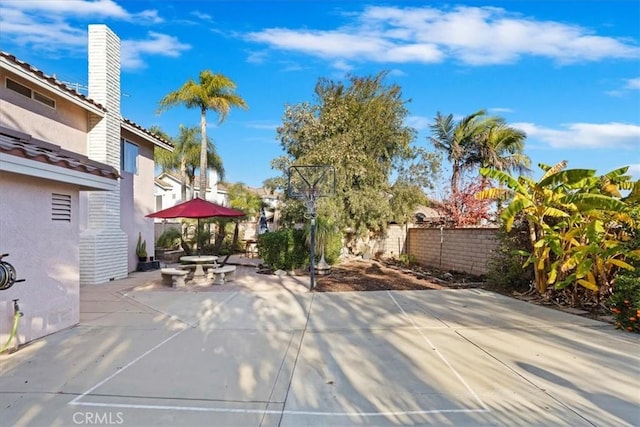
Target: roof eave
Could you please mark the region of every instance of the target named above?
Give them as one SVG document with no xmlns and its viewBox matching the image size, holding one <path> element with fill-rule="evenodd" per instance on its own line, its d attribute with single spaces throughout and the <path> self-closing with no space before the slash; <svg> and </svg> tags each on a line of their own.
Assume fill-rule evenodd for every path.
<svg viewBox="0 0 640 427">
<path fill-rule="evenodd" d="M 124 119 L 121 122 L 121 127 L 126 130 L 142 138 L 146 141 L 154 145 L 172 152 L 174 151 L 174 147 L 166 142 L 158 138 L 156 138 L 140 129 L 132 125 Z"/>
<path fill-rule="evenodd" d="M 46 89 L 67 101 L 72 103 L 98 116 L 103 117 L 106 113 L 104 109 L 90 102 L 87 102 L 63 90 L 59 87 L 48 82 L 42 79 L 14 63 L 8 60 L 4 57 L 0 56 L 0 63 L 2 67 L 33 84 Z"/>
</svg>

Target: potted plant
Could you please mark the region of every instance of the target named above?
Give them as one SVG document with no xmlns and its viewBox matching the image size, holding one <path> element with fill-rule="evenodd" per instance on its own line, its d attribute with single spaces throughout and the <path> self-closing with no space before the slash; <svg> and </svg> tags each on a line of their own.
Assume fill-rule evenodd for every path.
<svg viewBox="0 0 640 427">
<path fill-rule="evenodd" d="M 146 262 L 147 260 L 146 240 L 142 240 L 141 232 L 140 231 L 139 235 L 136 248 L 136 253 L 140 262 Z"/>
</svg>

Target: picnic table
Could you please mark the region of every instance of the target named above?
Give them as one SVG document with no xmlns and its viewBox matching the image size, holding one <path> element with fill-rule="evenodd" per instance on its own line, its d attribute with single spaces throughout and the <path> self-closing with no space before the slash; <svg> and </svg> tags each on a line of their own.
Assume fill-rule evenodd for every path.
<svg viewBox="0 0 640 427">
<path fill-rule="evenodd" d="M 199 277 L 206 276 L 202 265 L 207 264 L 216 263 L 218 258 L 217 256 L 209 255 L 197 255 L 195 256 L 184 256 L 180 257 L 180 261 L 185 262 L 191 263 L 195 264 L 194 277 Z"/>
</svg>

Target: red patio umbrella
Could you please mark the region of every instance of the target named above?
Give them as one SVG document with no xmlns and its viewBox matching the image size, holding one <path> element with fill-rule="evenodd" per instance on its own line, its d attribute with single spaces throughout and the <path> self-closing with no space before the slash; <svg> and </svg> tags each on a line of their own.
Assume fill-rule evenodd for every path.
<svg viewBox="0 0 640 427">
<path fill-rule="evenodd" d="M 146 217 L 153 218 L 199 218 L 222 217 L 238 217 L 245 216 L 245 213 L 239 210 L 226 207 L 210 202 L 200 198 L 195 198 L 171 207 L 151 214 L 146 215 Z"/>
<path fill-rule="evenodd" d="M 146 217 L 153 218 L 194 218 L 198 219 L 198 224 L 197 228 L 199 231 L 199 218 L 224 217 L 240 217 L 245 216 L 244 212 L 213 203 L 200 198 L 195 198 L 176 205 L 172 207 L 146 215 Z"/>
</svg>

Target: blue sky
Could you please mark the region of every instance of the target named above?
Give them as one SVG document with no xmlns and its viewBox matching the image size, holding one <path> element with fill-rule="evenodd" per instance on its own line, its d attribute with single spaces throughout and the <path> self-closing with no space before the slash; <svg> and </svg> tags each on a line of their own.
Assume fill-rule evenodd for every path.
<svg viewBox="0 0 640 427">
<path fill-rule="evenodd" d="M 210 112 L 208 132 L 222 157 L 229 181 L 256 186 L 277 173 L 270 168 L 270 160 L 283 154 L 275 134 L 286 105 L 313 100 L 313 88 L 319 77 L 341 80 L 347 73 L 363 76 L 389 70 L 388 83 L 400 84 L 410 112 L 407 123 L 419 130 L 415 144 L 430 147 L 428 126 L 438 111 L 460 117 L 483 108 L 506 119 L 509 124 L 527 131 L 526 152 L 535 164 L 553 164 L 566 159 L 570 168 L 591 168 L 603 173 L 628 164 L 635 179 L 640 179 L 640 1 L 463 1 L 459 2 L 415 1 L 240 1 L 2 0 L 0 4 L 0 48 L 63 81 L 87 85 L 87 25 L 105 23 L 122 39 L 122 115 L 147 128 L 157 124 L 172 136 L 178 134 L 178 125 L 198 126 L 200 112 L 180 107 L 156 115 L 158 100 L 206 68 L 226 75 L 237 83 L 237 91 L 248 103 L 249 111 L 234 110 L 220 127 Z"/>
</svg>

